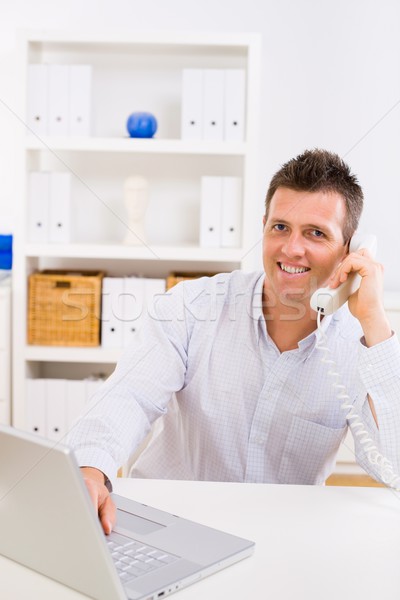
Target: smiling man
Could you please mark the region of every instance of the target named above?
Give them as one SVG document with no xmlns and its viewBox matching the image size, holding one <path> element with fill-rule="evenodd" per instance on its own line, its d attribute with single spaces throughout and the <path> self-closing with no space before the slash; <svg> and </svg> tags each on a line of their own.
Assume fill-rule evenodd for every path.
<svg viewBox="0 0 400 600">
<path fill-rule="evenodd" d="M 332 471 L 339 446 L 349 427 L 337 393 L 317 345 L 323 334 L 352 404 L 369 435 L 398 473 L 400 469 L 400 351 L 397 337 L 391 332 L 382 304 L 382 267 L 364 250 L 349 254 L 349 242 L 358 225 L 363 203 L 363 193 L 354 175 L 336 154 L 314 149 L 288 162 L 274 175 L 267 194 L 263 228 L 263 273 L 236 272 L 179 284 L 158 300 L 142 327 L 142 342 L 127 349 L 113 374 L 94 398 L 89 414 L 78 423 L 69 437 L 106 532 L 110 530 L 114 517 L 113 506 L 104 482 L 115 477 L 117 470 L 152 431 L 152 439 L 135 464 L 133 475 L 145 477 L 280 483 L 322 484 Z M 323 318 L 320 332 L 316 326 L 316 314 L 309 305 L 314 289 L 330 284 L 334 288 L 352 272 L 362 275 L 360 289 L 334 315 Z M 356 459 L 377 480 L 382 476 L 378 467 L 370 464 L 359 437 L 355 435 Z"/>
<path fill-rule="evenodd" d="M 344 240 L 343 227 L 347 217 L 344 200 L 341 194 L 324 190 L 318 191 L 303 191 L 279 186 L 273 194 L 270 201 L 264 218 L 263 259 L 265 274 L 264 291 L 266 299 L 264 312 L 268 323 L 268 332 L 281 351 L 296 348 L 298 341 L 315 329 L 315 316 L 309 311 L 309 302 L 312 291 L 327 284 L 332 274 L 347 255 L 349 239 Z M 272 304 L 267 303 L 269 298 L 274 299 Z"/>
</svg>

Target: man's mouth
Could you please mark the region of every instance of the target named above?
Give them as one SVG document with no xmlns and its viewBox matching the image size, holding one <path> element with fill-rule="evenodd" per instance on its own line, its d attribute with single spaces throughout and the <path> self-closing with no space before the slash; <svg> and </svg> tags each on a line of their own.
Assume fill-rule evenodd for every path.
<svg viewBox="0 0 400 600">
<path fill-rule="evenodd" d="M 295 274 L 304 273 L 310 270 L 310 268 L 306 267 L 296 267 L 288 265 L 283 264 L 285 263 L 278 262 L 280 269 L 287 273 L 291 274 Z"/>
</svg>

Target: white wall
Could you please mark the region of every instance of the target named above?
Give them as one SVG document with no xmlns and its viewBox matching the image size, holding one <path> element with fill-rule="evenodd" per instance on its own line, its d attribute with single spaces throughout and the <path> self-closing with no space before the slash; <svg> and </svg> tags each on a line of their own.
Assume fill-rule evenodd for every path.
<svg viewBox="0 0 400 600">
<path fill-rule="evenodd" d="M 15 102 L 15 35 L 18 28 L 113 30 L 147 30 L 162 29 L 175 30 L 252 31 L 261 32 L 263 39 L 262 111 L 260 122 L 260 169 L 259 192 L 260 220 L 264 193 L 270 177 L 280 164 L 308 147 L 324 147 L 342 154 L 358 175 L 366 196 L 366 208 L 362 223 L 363 229 L 376 232 L 379 237 L 379 257 L 386 267 L 386 289 L 400 291 L 400 272 L 397 266 L 399 242 L 400 202 L 400 39 L 398 27 L 400 20 L 400 3 L 395 0 L 262 0 L 201 0 L 149 0 L 140 2 L 133 0 L 69 0 L 63 3 L 46 0 L 0 0 L 0 231 L 2 223 L 2 215 L 13 216 L 16 149 L 13 144 L 13 128 L 17 119 L 12 112 Z M 261 249 L 259 245 L 254 252 L 255 264 L 259 264 L 256 257 Z"/>
</svg>

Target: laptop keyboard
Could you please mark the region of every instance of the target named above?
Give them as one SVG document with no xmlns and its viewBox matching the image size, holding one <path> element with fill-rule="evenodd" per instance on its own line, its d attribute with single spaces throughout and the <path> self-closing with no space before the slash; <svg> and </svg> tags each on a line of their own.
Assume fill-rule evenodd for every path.
<svg viewBox="0 0 400 600">
<path fill-rule="evenodd" d="M 126 583 L 140 576 L 147 574 L 174 562 L 180 558 L 170 554 L 114 532 L 105 537 L 117 570 L 122 582 Z"/>
</svg>

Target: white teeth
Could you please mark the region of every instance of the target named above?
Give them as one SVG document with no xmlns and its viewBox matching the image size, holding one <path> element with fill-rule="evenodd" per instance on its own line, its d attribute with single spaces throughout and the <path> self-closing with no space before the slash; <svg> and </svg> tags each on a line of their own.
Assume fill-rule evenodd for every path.
<svg viewBox="0 0 400 600">
<path fill-rule="evenodd" d="M 301 267 L 292 267 L 282 264 L 284 263 L 279 263 L 280 266 L 282 270 L 288 273 L 292 274 L 303 273 L 309 270 L 309 269 L 305 267 L 299 268 Z"/>
</svg>

